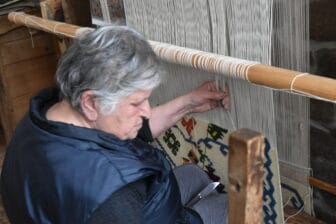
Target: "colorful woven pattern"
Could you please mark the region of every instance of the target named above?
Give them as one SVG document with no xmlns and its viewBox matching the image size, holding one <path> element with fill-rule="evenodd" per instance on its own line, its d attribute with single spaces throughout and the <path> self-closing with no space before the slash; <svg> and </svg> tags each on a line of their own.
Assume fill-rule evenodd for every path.
<svg viewBox="0 0 336 224">
<path fill-rule="evenodd" d="M 166 154 L 174 167 L 184 163 L 194 163 L 198 165 L 206 171 L 211 179 L 215 181 L 220 181 L 223 185 L 225 191 L 228 185 L 228 156 L 229 152 L 228 143 L 228 139 L 230 132 L 226 129 L 199 119 L 192 117 L 184 118 L 158 138 L 156 142 L 159 146 Z M 263 197 L 264 223 L 282 223 L 283 218 L 281 194 L 280 191 L 280 181 L 277 155 L 276 150 L 272 149 L 266 140 L 265 148 L 264 179 L 264 193 Z"/>
</svg>

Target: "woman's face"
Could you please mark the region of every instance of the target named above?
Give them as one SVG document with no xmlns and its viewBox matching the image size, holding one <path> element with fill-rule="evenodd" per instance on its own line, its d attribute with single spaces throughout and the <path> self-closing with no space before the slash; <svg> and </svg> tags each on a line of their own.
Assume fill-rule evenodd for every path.
<svg viewBox="0 0 336 224">
<path fill-rule="evenodd" d="M 136 137 L 139 130 L 142 126 L 143 118 L 149 119 L 151 115 L 151 108 L 148 99 L 152 91 L 148 90 L 141 90 L 133 92 L 133 94 L 120 100 L 115 109 L 112 113 L 105 115 L 99 114 L 96 123 L 96 128 L 103 131 L 110 133 L 116 136 L 121 140 L 132 139 Z"/>
</svg>

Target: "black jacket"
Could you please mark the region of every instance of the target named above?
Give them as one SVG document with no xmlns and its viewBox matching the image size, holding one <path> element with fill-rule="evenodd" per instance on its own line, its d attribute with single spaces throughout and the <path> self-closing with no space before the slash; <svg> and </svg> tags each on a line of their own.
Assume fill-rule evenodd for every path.
<svg viewBox="0 0 336 224">
<path fill-rule="evenodd" d="M 29 113 L 23 119 L 18 126 L 7 150 L 1 178 L 1 192 L 3 197 L 4 205 L 10 220 L 13 224 L 20 223 L 48 223 L 77 224 L 91 222 L 97 217 L 108 218 L 99 215 L 106 205 L 116 205 L 112 219 L 118 216 L 117 212 L 124 212 L 125 216 L 132 217 L 132 208 L 127 206 L 122 199 L 117 197 L 119 193 L 133 187 L 139 193 L 138 197 L 128 199 L 140 204 L 140 211 L 133 213 L 138 223 L 175 223 L 179 220 L 188 223 L 194 223 L 192 219 L 197 220 L 196 216 L 183 208 L 177 183 L 169 164 L 161 152 L 139 138 L 123 141 L 110 134 L 97 130 L 79 127 L 63 123 L 46 120 L 45 113 L 49 107 L 58 101 L 58 89 L 44 91 L 32 99 Z M 105 223 L 111 222 L 118 223 L 114 220 L 105 221 Z M 132 201 L 128 205 L 133 205 Z M 123 219 L 119 223 L 124 223 Z"/>
</svg>

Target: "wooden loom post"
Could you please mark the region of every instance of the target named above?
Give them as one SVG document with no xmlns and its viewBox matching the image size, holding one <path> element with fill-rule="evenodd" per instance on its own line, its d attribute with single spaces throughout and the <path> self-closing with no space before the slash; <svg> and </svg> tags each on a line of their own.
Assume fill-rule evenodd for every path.
<svg viewBox="0 0 336 224">
<path fill-rule="evenodd" d="M 43 18 L 51 20 L 60 20 L 62 16 L 63 12 L 62 11 L 62 5 L 61 0 L 44 0 L 40 2 L 40 5 L 42 17 Z"/>
<path fill-rule="evenodd" d="M 230 224 L 258 224 L 262 223 L 262 201 L 263 191 L 264 143 L 264 138 L 262 134 L 248 129 L 241 129 L 231 134 L 229 138 L 229 196 L 228 202 L 229 204 L 228 215 L 229 215 L 228 219 Z"/>
<path fill-rule="evenodd" d="M 61 0 L 63 9 L 65 22 L 72 24 L 74 24 L 80 26 L 86 26 L 91 27 L 92 25 L 91 18 L 90 1 L 86 1 L 68 0 Z"/>
<path fill-rule="evenodd" d="M 65 23 L 81 26 L 88 26 L 88 27 L 92 26 L 91 20 L 90 5 L 89 1 L 79 2 L 72 0 L 44 0 L 40 2 L 41 14 L 42 12 L 42 18 L 46 19 L 50 21 L 59 21 L 65 19 Z M 56 49 L 58 50 L 58 57 L 60 57 L 63 52 L 71 45 L 71 39 L 63 37 L 62 38 L 56 37 L 55 41 L 57 45 Z"/>
<path fill-rule="evenodd" d="M 40 6 L 41 10 L 42 18 L 50 20 L 59 21 L 63 15 L 62 3 L 61 0 L 45 0 L 40 2 Z M 61 57 L 62 53 L 66 50 L 70 43 L 68 39 L 64 37 L 60 38 L 54 35 L 53 38 L 56 47 L 55 48 L 57 52 L 57 60 Z"/>
</svg>

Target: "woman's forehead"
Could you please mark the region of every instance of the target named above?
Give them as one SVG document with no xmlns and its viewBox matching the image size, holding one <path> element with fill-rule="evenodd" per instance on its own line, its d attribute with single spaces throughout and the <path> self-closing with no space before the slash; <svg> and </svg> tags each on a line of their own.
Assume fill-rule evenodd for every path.
<svg viewBox="0 0 336 224">
<path fill-rule="evenodd" d="M 151 95 L 152 91 L 153 90 L 137 90 L 127 97 L 127 99 L 131 100 L 135 100 L 139 99 L 138 100 L 142 99 L 147 98 Z"/>
<path fill-rule="evenodd" d="M 123 105 L 127 104 L 140 103 L 142 101 L 147 100 L 150 96 L 152 92 L 151 90 L 137 90 L 132 93 L 132 94 L 120 99 L 118 105 Z"/>
</svg>

